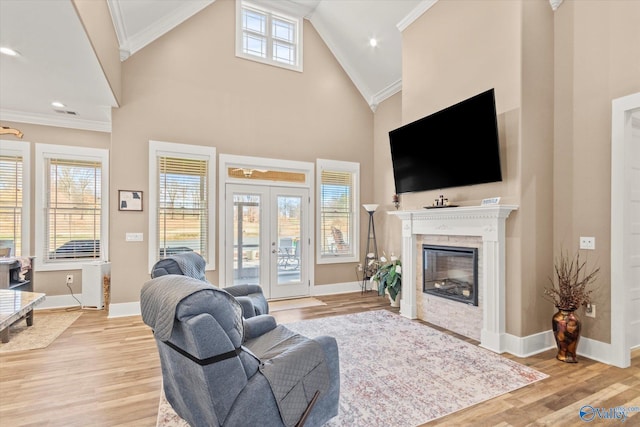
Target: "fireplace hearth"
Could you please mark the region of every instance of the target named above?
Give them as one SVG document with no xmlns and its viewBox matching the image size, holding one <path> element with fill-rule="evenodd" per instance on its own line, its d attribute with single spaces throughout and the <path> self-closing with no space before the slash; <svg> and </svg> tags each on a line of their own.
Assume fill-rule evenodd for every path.
<svg viewBox="0 0 640 427">
<path fill-rule="evenodd" d="M 424 275 L 423 292 L 440 297 L 449 299 L 478 307 L 478 252 L 476 248 L 446 246 L 423 245 L 423 261 Z"/>
</svg>

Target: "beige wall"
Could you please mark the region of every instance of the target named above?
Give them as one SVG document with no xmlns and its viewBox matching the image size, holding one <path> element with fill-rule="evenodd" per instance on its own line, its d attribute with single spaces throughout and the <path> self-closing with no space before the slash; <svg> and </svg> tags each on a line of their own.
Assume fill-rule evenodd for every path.
<svg viewBox="0 0 640 427">
<path fill-rule="evenodd" d="M 105 0 L 73 0 L 73 3 L 80 18 L 84 29 L 88 36 L 92 47 L 98 59 L 113 94 L 119 105 L 121 98 L 121 65 L 119 53 L 119 47 L 117 38 L 108 6 Z"/>
<path fill-rule="evenodd" d="M 491 87 L 495 87 L 503 166 L 503 182 L 443 190 L 446 197 L 461 205 L 476 205 L 482 198 L 500 195 L 503 202 L 521 206 L 507 221 L 507 332 L 521 337 L 549 329 L 549 319 L 555 308 L 541 296 L 553 272 L 553 261 L 560 249 L 577 250 L 579 236 L 595 236 L 597 251 L 584 253 L 590 264 L 601 266 L 601 287 L 596 293 L 598 319 L 585 319 L 584 336 L 605 342 L 610 340 L 610 292 L 608 282 L 610 274 L 610 132 L 611 100 L 640 90 L 640 52 L 637 48 L 640 38 L 640 3 L 625 1 L 566 1 L 554 14 L 547 1 L 438 1 L 403 33 L 403 69 L 402 124 L 410 122 Z M 417 209 L 433 200 L 440 192 L 424 192 L 402 196 L 404 209 Z M 377 195 L 379 204 L 386 202 L 386 195 Z"/>
<path fill-rule="evenodd" d="M 3 121 L 2 125 L 7 126 L 21 130 L 24 135 L 22 140 L 30 143 L 31 193 L 30 246 L 32 255 L 35 255 L 35 223 L 38 213 L 34 211 L 35 201 L 35 143 L 61 145 L 79 147 L 86 147 L 106 149 L 110 149 L 110 135 L 106 133 L 37 125 Z M 66 295 L 70 293 L 66 285 L 66 274 L 74 274 L 74 282 L 71 286 L 72 291 L 78 298 L 82 291 L 82 281 L 81 266 L 77 270 L 49 271 L 37 271 L 38 257 L 35 258 L 36 270 L 34 274 L 35 291 L 45 293 L 50 296 L 57 295 Z"/>
<path fill-rule="evenodd" d="M 586 336 L 610 343 L 611 320 L 610 253 L 611 120 L 611 100 L 640 91 L 640 2 L 620 0 L 583 2 L 565 1 L 555 14 L 555 119 L 554 136 L 555 142 L 554 165 L 554 238 L 556 256 L 562 250 L 577 251 L 579 236 L 594 236 L 596 240 L 596 251 L 582 251 L 590 267 L 598 265 L 601 269 L 598 289 L 594 296 L 597 319 L 583 317 Z"/>
<path fill-rule="evenodd" d="M 517 336 L 524 336 L 546 330 L 553 307 L 541 297 L 552 267 L 553 163 L 553 13 L 546 1 L 465 1 L 439 2 L 406 30 L 403 35 L 403 123 L 409 122 L 490 88 L 495 89 L 500 138 L 503 182 L 405 195 L 407 208 L 419 208 L 429 203 L 441 193 L 450 200 L 461 205 L 477 205 L 485 197 L 502 196 L 502 203 L 519 205 L 519 210 L 511 214 L 507 222 L 506 331 Z"/>
<path fill-rule="evenodd" d="M 402 125 L 402 93 L 400 92 L 380 103 L 376 110 L 374 120 L 374 135 L 373 144 L 374 162 L 373 167 L 374 173 L 373 177 L 374 201 L 380 205 L 374 216 L 379 254 L 394 255 L 400 256 L 402 243 L 400 229 L 401 223 L 398 218 L 388 215 L 387 212 L 391 210 L 395 211 L 392 200 L 395 189 L 393 170 L 391 166 L 391 157 L 389 137 L 389 131 L 396 129 Z M 405 208 L 400 205 L 400 209 Z"/>
<path fill-rule="evenodd" d="M 114 198 L 118 189 L 134 189 L 148 192 L 148 140 L 155 140 L 216 147 L 218 154 L 233 154 L 313 162 L 318 158 L 360 162 L 362 183 L 370 183 L 372 178 L 373 113 L 309 22 L 304 24 L 304 72 L 300 73 L 237 58 L 234 51 L 235 3 L 230 0 L 219 0 L 195 16 L 135 54 L 123 63 L 123 101 L 121 107 L 113 111 L 111 160 L 112 164 L 111 193 Z M 149 277 L 147 262 L 148 220 L 151 210 L 145 200 L 144 213 L 119 212 L 113 203 L 111 209 L 112 303 L 138 302 L 140 288 Z M 355 264 L 316 265 L 315 280 L 316 285 L 355 281 Z M 145 242 L 125 243 L 125 232 L 144 232 Z M 362 200 L 372 200 L 373 193 L 370 185 L 362 185 Z M 213 283 L 217 283 L 217 270 L 207 276 Z"/>
</svg>

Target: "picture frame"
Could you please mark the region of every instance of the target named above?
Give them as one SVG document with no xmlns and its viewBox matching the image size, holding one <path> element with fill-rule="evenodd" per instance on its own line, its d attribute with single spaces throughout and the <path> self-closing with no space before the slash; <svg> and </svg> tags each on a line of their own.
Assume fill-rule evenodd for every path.
<svg viewBox="0 0 640 427">
<path fill-rule="evenodd" d="M 118 207 L 118 211 L 143 211 L 143 191 L 119 190 Z"/>
</svg>

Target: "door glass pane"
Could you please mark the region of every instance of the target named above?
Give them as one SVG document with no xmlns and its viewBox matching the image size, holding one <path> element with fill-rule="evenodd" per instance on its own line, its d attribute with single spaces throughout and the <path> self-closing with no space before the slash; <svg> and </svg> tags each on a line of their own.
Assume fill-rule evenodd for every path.
<svg viewBox="0 0 640 427">
<path fill-rule="evenodd" d="M 278 248 L 278 284 L 285 284 L 289 283 L 300 282 L 301 278 L 300 268 L 301 252 L 302 245 L 300 244 L 301 228 L 301 209 L 302 199 L 298 196 L 277 196 L 277 226 Z"/>
<path fill-rule="evenodd" d="M 233 215 L 234 219 L 233 230 L 233 284 L 259 284 L 260 272 L 260 212 L 261 196 L 249 194 L 234 194 L 233 201 Z"/>
</svg>

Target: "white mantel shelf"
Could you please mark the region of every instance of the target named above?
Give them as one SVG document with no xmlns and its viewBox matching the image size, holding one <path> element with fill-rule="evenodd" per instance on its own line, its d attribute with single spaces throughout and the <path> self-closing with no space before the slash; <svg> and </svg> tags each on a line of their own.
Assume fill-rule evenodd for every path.
<svg viewBox="0 0 640 427">
<path fill-rule="evenodd" d="M 481 346 L 501 354 L 505 349 L 505 322 L 506 310 L 505 287 L 505 222 L 511 212 L 519 208 L 515 205 L 493 205 L 491 206 L 472 206 L 400 211 L 389 211 L 388 214 L 395 216 L 402 220 L 402 246 L 403 280 L 403 287 L 401 297 L 401 315 L 414 320 L 417 316 L 417 290 L 416 275 L 417 269 L 422 267 L 419 263 L 418 249 L 416 245 L 416 235 L 478 236 L 482 238 L 482 259 L 483 273 L 481 286 L 484 297 L 483 322 L 481 333 Z"/>
</svg>

